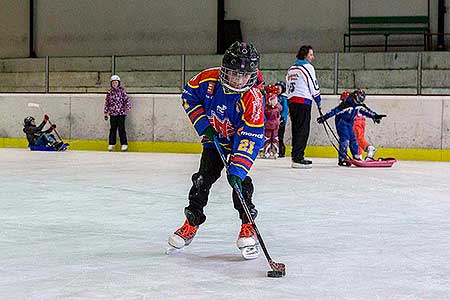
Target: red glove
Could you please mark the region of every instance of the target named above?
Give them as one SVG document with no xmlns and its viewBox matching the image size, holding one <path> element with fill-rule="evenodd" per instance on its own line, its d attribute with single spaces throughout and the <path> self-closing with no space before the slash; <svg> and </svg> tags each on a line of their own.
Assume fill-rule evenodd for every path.
<svg viewBox="0 0 450 300">
<path fill-rule="evenodd" d="M 46 113 L 44 116 L 44 120 L 47 122 L 49 119 L 49 117 Z"/>
</svg>

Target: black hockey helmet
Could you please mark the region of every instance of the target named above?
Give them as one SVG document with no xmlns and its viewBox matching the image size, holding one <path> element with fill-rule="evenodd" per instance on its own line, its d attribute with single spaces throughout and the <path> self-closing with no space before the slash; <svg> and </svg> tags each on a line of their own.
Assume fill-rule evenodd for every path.
<svg viewBox="0 0 450 300">
<path fill-rule="evenodd" d="M 275 83 L 275 86 L 280 86 L 282 90 L 281 93 L 282 94 L 286 92 L 286 83 L 283 81 L 279 81 Z"/>
<path fill-rule="evenodd" d="M 222 65 L 220 73 L 220 80 L 225 87 L 236 92 L 243 92 L 250 89 L 257 81 L 257 77 L 259 65 L 259 55 L 256 49 L 252 44 L 243 42 L 235 41 L 226 51 L 222 61 Z"/>
<path fill-rule="evenodd" d="M 352 97 L 352 98 L 356 104 L 361 104 L 365 101 L 366 95 L 365 91 L 362 89 L 357 89 L 351 93 Z"/>
<path fill-rule="evenodd" d="M 29 116 L 25 118 L 24 121 L 24 125 L 27 126 L 34 125 L 31 123 L 35 122 L 35 118 L 31 116 Z"/>
</svg>

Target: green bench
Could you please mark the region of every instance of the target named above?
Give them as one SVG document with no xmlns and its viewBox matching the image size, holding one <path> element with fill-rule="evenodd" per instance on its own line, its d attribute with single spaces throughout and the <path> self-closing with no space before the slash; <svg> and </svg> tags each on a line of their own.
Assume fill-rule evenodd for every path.
<svg viewBox="0 0 450 300">
<path fill-rule="evenodd" d="M 384 51 L 387 51 L 388 47 L 413 47 L 426 46 L 426 36 L 430 31 L 430 21 L 428 16 L 369 16 L 365 17 L 348 17 L 348 32 L 344 34 L 344 53 L 347 49 L 350 51 L 352 47 L 384 47 Z M 393 35 L 419 35 L 423 36 L 423 43 L 416 43 L 389 44 L 388 38 Z M 364 44 L 352 42 L 352 36 L 384 36 L 384 44 Z"/>
</svg>

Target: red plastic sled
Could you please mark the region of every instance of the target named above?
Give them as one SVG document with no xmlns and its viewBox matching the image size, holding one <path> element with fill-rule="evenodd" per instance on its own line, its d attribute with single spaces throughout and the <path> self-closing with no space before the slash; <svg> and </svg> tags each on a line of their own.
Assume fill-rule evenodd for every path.
<svg viewBox="0 0 450 300">
<path fill-rule="evenodd" d="M 347 161 L 348 161 L 352 164 L 357 167 L 366 167 L 364 168 L 371 167 L 377 167 L 375 168 L 384 167 L 392 167 L 393 164 L 397 162 L 395 158 L 379 158 L 376 160 L 352 160 L 348 159 Z"/>
</svg>

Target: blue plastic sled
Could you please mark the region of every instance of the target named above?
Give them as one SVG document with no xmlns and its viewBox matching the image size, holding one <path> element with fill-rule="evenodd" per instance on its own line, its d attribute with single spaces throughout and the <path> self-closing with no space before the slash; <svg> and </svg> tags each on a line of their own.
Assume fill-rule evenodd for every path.
<svg viewBox="0 0 450 300">
<path fill-rule="evenodd" d="M 41 146 L 35 145 L 28 145 L 31 151 L 57 151 L 61 152 L 62 151 L 66 151 L 69 145 L 70 144 L 64 143 L 60 149 L 58 150 L 50 146 L 40 145 Z"/>
</svg>

